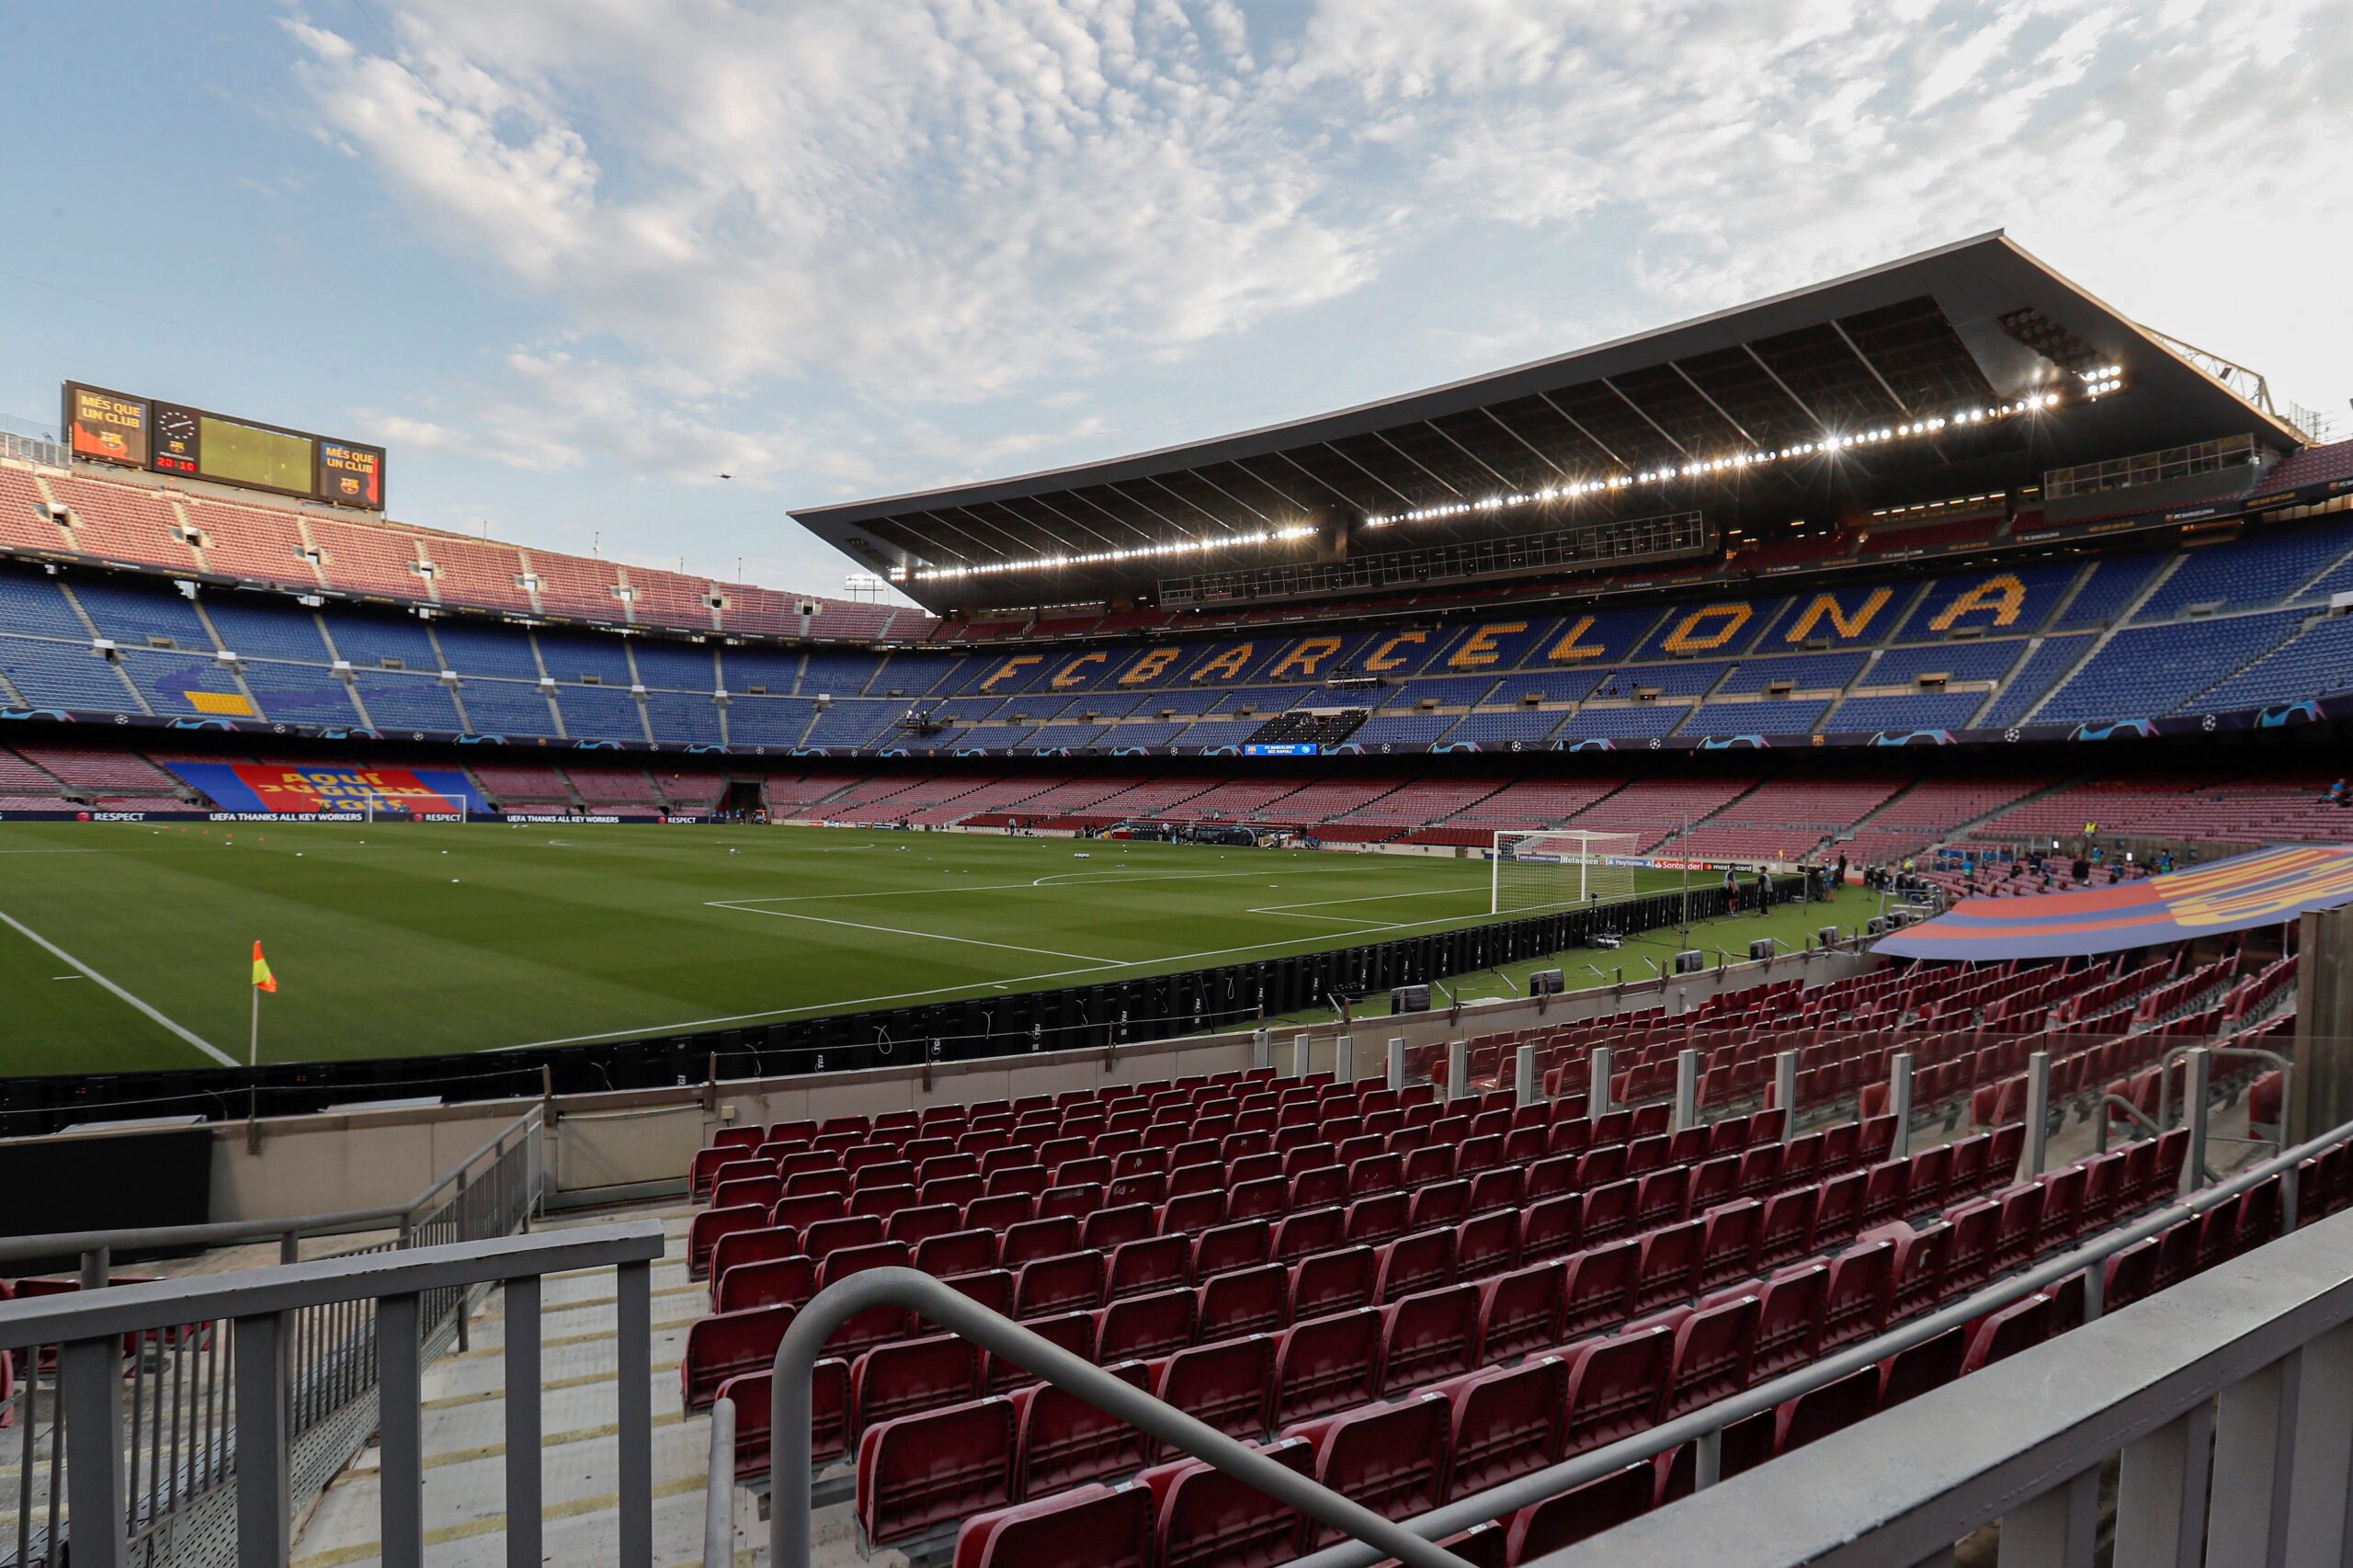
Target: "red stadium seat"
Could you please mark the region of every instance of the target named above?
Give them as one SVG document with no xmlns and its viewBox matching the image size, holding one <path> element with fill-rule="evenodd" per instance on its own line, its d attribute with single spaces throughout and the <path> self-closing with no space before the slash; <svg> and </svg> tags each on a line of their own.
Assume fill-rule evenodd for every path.
<svg viewBox="0 0 2353 1568">
<path fill-rule="evenodd" d="M 1015 1390 L 1011 1396 L 1017 1412 L 1017 1486 L 1021 1495 L 1033 1496 L 1135 1470 L 1145 1460 L 1143 1434 L 1071 1393 L 1044 1382 Z M 1144 1362 L 1133 1359 L 1113 1361 L 1107 1358 L 1105 1369 L 1135 1388 L 1149 1390 L 1152 1374 Z"/>
<path fill-rule="evenodd" d="M 1418 1232 L 1385 1244 L 1377 1250 L 1375 1301 L 1384 1305 L 1407 1295 L 1453 1282 L 1455 1232 L 1449 1228 Z"/>
<path fill-rule="evenodd" d="M 1096 1313 L 1097 1354 L 1107 1361 L 1134 1358 L 1152 1358 L 1193 1344 L 1199 1303 L 1192 1290 L 1178 1288 L 1116 1299 Z"/>
<path fill-rule="evenodd" d="M 895 1417 L 972 1399 L 980 1393 L 981 1354 L 977 1346 L 954 1336 L 944 1335 L 888 1344 L 862 1353 L 850 1363 L 851 1427 L 856 1431 Z"/>
<path fill-rule="evenodd" d="M 803 1251 L 814 1261 L 821 1264 L 835 1252 L 852 1247 L 869 1246 L 886 1241 L 886 1221 L 881 1217 L 870 1215 L 847 1215 L 813 1222 L 803 1231 Z"/>
<path fill-rule="evenodd" d="M 1095 1319 L 1091 1312 L 1080 1311 L 1020 1321 L 1020 1326 L 1081 1359 L 1093 1360 L 1096 1355 Z M 983 1389 L 990 1393 L 1002 1392 L 1035 1381 L 1032 1373 L 1014 1359 L 993 1352 L 983 1358 Z"/>
<path fill-rule="evenodd" d="M 1568 1258 L 1564 1267 L 1563 1306 L 1559 1333 L 1564 1341 L 1622 1324 L 1630 1317 L 1640 1261 L 1640 1243 L 1629 1240 L 1585 1249 Z"/>
<path fill-rule="evenodd" d="M 1479 1288 L 1473 1284 L 1462 1284 L 1411 1295 L 1381 1309 L 1381 1392 L 1396 1393 L 1469 1370 L 1474 1364 L 1479 1327 Z"/>
<path fill-rule="evenodd" d="M 1006 1505 L 1012 1499 L 1016 1449 L 1016 1409 L 1008 1398 L 992 1397 L 881 1423 L 865 1430 L 858 1445 L 855 1516 L 864 1541 L 869 1549 L 918 1537 L 944 1524 Z"/>
<path fill-rule="evenodd" d="M 1990 1313 L 1976 1325 L 1961 1368 L 1963 1376 L 2040 1344 L 2049 1336 L 2052 1328 L 2052 1301 L 2048 1294 L 2037 1294 Z"/>
<path fill-rule="evenodd" d="M 1388 1519 L 1404 1519 L 1431 1510 L 1444 1499 L 1452 1408 L 1445 1397 L 1431 1392 L 1402 1402 L 1311 1421 L 1283 1433 L 1307 1439 L 1316 1448 L 1315 1478 L 1332 1490 Z M 1310 1520 L 1306 1545 L 1326 1545 L 1343 1539 L 1340 1530 Z"/>
<path fill-rule="evenodd" d="M 1278 1426 L 1370 1400 L 1377 1391 L 1382 1317 L 1375 1309 L 1359 1309 L 1294 1325 L 1277 1335 L 1275 1377 L 1272 1391 L 1272 1419 Z"/>
<path fill-rule="evenodd" d="M 1754 1293 L 1761 1302 L 1751 1373 L 1758 1381 L 1779 1375 L 1813 1360 L 1818 1351 L 1823 1303 L 1826 1295 L 1830 1272 L 1828 1267 L 1819 1263 L 1789 1269 L 1751 1287 L 1729 1287 L 1710 1300 L 1715 1301 L 1738 1293 Z"/>
<path fill-rule="evenodd" d="M 755 1230 L 731 1232 L 718 1238 L 707 1260 L 707 1272 L 715 1284 L 723 1282 L 726 1272 L 737 1265 L 802 1256 L 800 1233 L 790 1227 L 768 1227 Z"/>
<path fill-rule="evenodd" d="M 1687 1301 L 1694 1295 L 1703 1227 L 1700 1221 L 1686 1221 L 1649 1232 L 1638 1241 L 1637 1279 L 1631 1311 L 1638 1314 L 1664 1305 Z"/>
<path fill-rule="evenodd" d="M 1159 1507 L 1155 1531 L 1157 1568 L 1234 1568 L 1238 1565 L 1267 1565 L 1288 1562 L 1297 1555 L 1302 1531 L 1302 1516 L 1245 1483 L 1231 1478 L 1201 1460 L 1187 1460 L 1146 1471 L 1137 1478 Z M 1303 1440 L 1290 1437 L 1267 1446 L 1263 1453 L 1302 1474 L 1312 1473 L 1315 1450 Z"/>
<path fill-rule="evenodd" d="M 1109 1487 L 1096 1484 L 968 1517 L 959 1528 L 952 1568 L 1151 1568 L 1154 1540 L 1154 1506 L 1151 1491 L 1138 1487 Z"/>
<path fill-rule="evenodd" d="M 1280 1265 L 1268 1264 L 1256 1268 L 1243 1269 L 1204 1281 L 1195 1288 L 1199 1301 L 1199 1334 L 1203 1343 L 1236 1335 L 1277 1331 L 1286 1324 L 1290 1275 Z"/>
<path fill-rule="evenodd" d="M 1188 1284 L 1192 1249 L 1188 1239 L 1180 1235 L 1150 1237 L 1120 1243 L 1111 1253 L 1106 1294 L 1112 1299 L 1141 1293 L 1148 1293 Z"/>
<path fill-rule="evenodd" d="M 706 1278 L 711 1252 L 721 1235 L 770 1228 L 770 1209 L 759 1204 L 747 1204 L 727 1208 L 706 1210 L 697 1213 L 690 1221 L 688 1235 L 688 1278 L 695 1279 Z"/>
<path fill-rule="evenodd" d="M 1450 1494 L 1457 1497 L 1473 1494 L 1558 1462 L 1568 1383 L 1567 1361 L 1556 1356 L 1532 1357 L 1518 1367 L 1472 1372 L 1439 1385 L 1452 1407 Z"/>
<path fill-rule="evenodd" d="M 1638 1461 L 1556 1496 L 1518 1510 L 1507 1524 L 1506 1568 L 1521 1568 L 1639 1517 L 1652 1508 L 1656 1487 L 1654 1468 L 1650 1460 Z"/>
<path fill-rule="evenodd" d="M 783 1333 L 795 1316 L 795 1308 L 780 1305 L 715 1314 L 699 1319 L 689 1325 L 680 1361 L 682 1400 L 688 1412 L 708 1409 L 721 1385 L 731 1378 L 769 1367 Z"/>
<path fill-rule="evenodd" d="M 746 1482 L 766 1481 L 770 1469 L 773 1369 L 767 1368 L 729 1379 L 717 1390 L 717 1398 L 728 1400 L 736 1409 L 736 1479 Z M 828 1358 L 817 1361 L 812 1374 L 812 1462 L 823 1462 L 843 1455 L 847 1439 L 848 1366 L 842 1359 Z"/>
<path fill-rule="evenodd" d="M 1562 1453 L 1564 1458 L 1602 1447 L 1652 1427 L 1671 1366 L 1676 1333 L 1662 1324 L 1579 1345 L 1569 1356 L 1569 1382 Z"/>
<path fill-rule="evenodd" d="M 1035 1259 L 1014 1269 L 1016 1316 L 1023 1318 L 1049 1315 L 1076 1309 L 1091 1311 L 1104 1303 L 1108 1262 L 1099 1252 L 1072 1252 L 1059 1256 Z"/>
<path fill-rule="evenodd" d="M 1017 1272 L 1029 1262 L 1075 1252 L 1079 1245 L 1079 1222 L 1067 1215 L 1029 1220 L 1006 1227 L 1000 1239 L 998 1266 Z"/>
<path fill-rule="evenodd" d="M 1664 1422 L 1745 1391 L 1749 1385 L 1760 1303 L 1755 1295 L 1744 1295 L 1699 1309 L 1685 1318 L 1677 1329 L 1669 1374 L 1657 1419 Z"/>
<path fill-rule="evenodd" d="M 1376 1255 L 1371 1247 L 1357 1245 L 1336 1248 L 1307 1258 L 1290 1267 L 1289 1321 L 1301 1321 L 1371 1304 L 1376 1278 Z"/>
<path fill-rule="evenodd" d="M 1884 1241 L 1858 1245 L 1832 1260 L 1822 1312 L 1822 1330 L 1817 1351 L 1824 1354 L 1847 1345 L 1875 1336 L 1885 1328 L 1893 1281 L 1894 1250 L 1892 1244 Z"/>
<path fill-rule="evenodd" d="M 733 1265 L 719 1272 L 712 1298 L 713 1311 L 722 1313 L 756 1307 L 780 1305 L 798 1307 L 805 1304 L 816 1292 L 817 1267 L 808 1257 L 796 1256 Z M 740 1233 L 724 1240 L 722 1246 L 744 1236 L 764 1233 Z"/>
<path fill-rule="evenodd" d="M 1244 1438 L 1263 1432 L 1267 1426 L 1268 1392 L 1275 1380 L 1276 1340 L 1265 1334 L 1252 1334 L 1179 1350 L 1152 1362 L 1152 1391 L 1160 1400 L 1229 1436 Z"/>
<path fill-rule="evenodd" d="M 1560 1342 L 1565 1269 L 1556 1261 L 1530 1265 L 1479 1282 L 1481 1336 L 1476 1358 L 1482 1364 L 1494 1364 Z"/>
</svg>

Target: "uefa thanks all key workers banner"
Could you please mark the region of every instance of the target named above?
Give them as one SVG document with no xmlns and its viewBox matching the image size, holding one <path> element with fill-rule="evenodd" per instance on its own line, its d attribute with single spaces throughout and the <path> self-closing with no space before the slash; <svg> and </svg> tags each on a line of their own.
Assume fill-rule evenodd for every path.
<svg viewBox="0 0 2353 1568">
<path fill-rule="evenodd" d="M 1890 956 L 1961 960 L 1992 960 L 2100 954 L 2283 922 L 2303 912 L 2353 903 L 2353 846 L 2302 846 L 2263 850 L 2203 866 L 2100 888 L 2023 897 L 1964 899 L 1943 915 L 1880 938 L 1871 950 Z"/>
<path fill-rule="evenodd" d="M 224 811 L 279 814 L 356 813 L 369 806 L 399 808 L 416 813 L 484 812 L 488 806 L 461 770 L 333 766 L 302 767 L 258 764 L 180 761 L 167 764 L 175 775 L 206 793 Z"/>
</svg>

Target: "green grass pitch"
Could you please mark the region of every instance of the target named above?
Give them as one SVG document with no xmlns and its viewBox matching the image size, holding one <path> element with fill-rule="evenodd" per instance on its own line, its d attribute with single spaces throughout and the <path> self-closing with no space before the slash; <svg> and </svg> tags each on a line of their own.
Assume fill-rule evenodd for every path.
<svg viewBox="0 0 2353 1568">
<path fill-rule="evenodd" d="M 261 998 L 260 1057 L 277 1062 L 552 1046 L 1129 978 L 1434 931 L 1488 918 L 1487 865 L 1477 860 L 856 830 L 468 825 L 16 824 L 0 825 L 0 1075 L 199 1067 L 247 1057 L 250 945 L 263 940 L 281 989 Z M 1736 951 L 1759 931 L 1794 942 L 1825 914 L 1788 905 L 1700 936 Z M 1635 979 L 1673 943 L 1673 935 L 1613 955 L 1569 955 Z M 1465 995 L 1494 994 L 1517 975 L 1466 978 Z M 1643 889 L 1678 885 L 1677 872 L 1642 871 Z M 1602 981 L 1574 961 L 1572 985 Z"/>
</svg>

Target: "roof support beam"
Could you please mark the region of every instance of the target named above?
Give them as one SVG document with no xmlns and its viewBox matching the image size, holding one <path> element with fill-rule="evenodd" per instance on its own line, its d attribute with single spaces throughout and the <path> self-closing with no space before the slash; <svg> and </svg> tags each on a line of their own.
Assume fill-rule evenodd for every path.
<svg viewBox="0 0 2353 1568">
<path fill-rule="evenodd" d="M 1829 426 L 1772 368 L 1745 340 L 1739 345 L 1742 350 L 1801 412 L 1825 436 L 1830 433 Z"/>
<path fill-rule="evenodd" d="M 1607 388 L 1680 453 L 1688 460 L 1691 457 L 1690 452 L 1608 378 L 1601 377 L 1598 383 Z"/>
<path fill-rule="evenodd" d="M 1483 406 L 1480 410 L 1487 418 L 1562 479 L 1573 481 L 1574 477 L 1551 460 L 1547 455 L 1515 430 L 1489 407 Z"/>
<path fill-rule="evenodd" d="M 1517 484 L 1495 470 L 1473 452 L 1461 441 L 1440 428 L 1433 422 L 1425 420 L 1423 425 L 1463 453 L 1465 457 L 1487 472 L 1508 489 L 1517 492 Z"/>
<path fill-rule="evenodd" d="M 1538 396 L 1558 415 L 1620 468 L 1631 470 L 1632 466 L 1556 403 L 1549 393 L 1539 392 Z"/>
<path fill-rule="evenodd" d="M 1676 361 L 1668 360 L 1666 365 L 1741 436 L 1754 446 L 1763 446 L 1761 442 L 1690 377 Z"/>
</svg>

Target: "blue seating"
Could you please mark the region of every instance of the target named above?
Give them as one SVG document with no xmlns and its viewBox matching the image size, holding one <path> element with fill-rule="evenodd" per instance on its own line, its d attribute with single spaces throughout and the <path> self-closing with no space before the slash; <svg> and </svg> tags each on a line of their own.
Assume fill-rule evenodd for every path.
<svg viewBox="0 0 2353 1568">
<path fill-rule="evenodd" d="M 574 633 L 553 633 L 543 631 L 536 634 L 541 662 L 548 676 L 561 683 L 573 683 L 593 675 L 602 686 L 627 688 L 638 679 L 630 665 L 626 644 L 618 639 Z"/>
<path fill-rule="evenodd" d="M 1686 735 L 1801 735 L 1812 733 L 1833 706 L 1828 700 L 1798 699 L 1736 703 L 1702 703 L 1678 733 Z"/>
<path fill-rule="evenodd" d="M 627 689 L 606 686 L 559 685 L 554 691 L 566 733 L 574 739 L 607 739 L 643 742 L 647 737 L 640 704 Z"/>
<path fill-rule="evenodd" d="M 279 663 L 267 660 L 247 660 L 243 667 L 245 683 L 265 718 L 278 722 L 358 725 L 361 715 L 351 701 L 348 687 L 322 665 Z"/>
<path fill-rule="evenodd" d="M 1866 687 L 1909 685 L 1923 674 L 1943 674 L 1954 681 L 1998 680 L 2015 665 L 2028 644 L 2022 640 L 1976 641 L 1900 647 L 1884 652 L 1861 682 Z"/>
<path fill-rule="evenodd" d="M 215 646 L 191 602 L 164 585 L 132 586 L 102 579 L 76 578 L 71 589 L 102 635 L 125 644 L 144 643 L 156 637 L 167 638 L 179 649 L 210 652 Z"/>
<path fill-rule="evenodd" d="M 2268 654 L 2186 704 L 2190 711 L 2222 711 L 2302 700 L 2353 687 L 2353 618 L 2337 617 L 2302 632 Z"/>
<path fill-rule="evenodd" d="M 649 690 L 644 708 L 655 736 L 661 741 L 718 745 L 722 741 L 720 711 L 711 697 L 682 691 Z"/>
<path fill-rule="evenodd" d="M 2290 635 L 2302 617 L 2290 611 L 2216 619 L 2191 625 L 2135 626 L 2115 634 L 2102 650 L 2085 664 L 2035 716 L 2037 722 L 2073 722 L 2148 718 L 2165 714 L 2269 651 Z"/>
<path fill-rule="evenodd" d="M 905 712 L 905 703 L 873 699 L 837 699 L 825 708 L 818 710 L 803 742 L 810 746 L 856 746 L 867 744 Z"/>
<path fill-rule="evenodd" d="M 535 684 L 528 685 L 518 681 L 470 678 L 463 681 L 460 696 L 474 733 L 527 736 L 552 736 L 558 733 L 547 699 Z"/>
<path fill-rule="evenodd" d="M 206 597 L 205 609 L 223 647 L 247 659 L 270 659 L 324 665 L 332 661 L 314 614 L 281 599 L 263 599 L 252 595 L 215 596 Z"/>
<path fill-rule="evenodd" d="M 358 696 L 378 729 L 419 729 L 457 733 L 462 729 L 460 712 L 449 688 L 431 675 L 395 674 L 364 669 L 358 672 L 356 683 Z"/>
<path fill-rule="evenodd" d="M 0 627 L 10 632 L 78 641 L 86 647 L 92 633 L 74 610 L 55 581 L 45 577 L 0 576 Z"/>
<path fill-rule="evenodd" d="M 1981 722 L 1983 727 L 2001 727 L 2020 722 L 2050 688 L 2091 645 L 2091 633 L 2049 637 L 2002 688 L 1992 709 L 1988 710 Z"/>
<path fill-rule="evenodd" d="M 1747 659 L 1737 664 L 1716 689 L 1720 693 L 1761 693 L 1773 684 L 1787 681 L 1797 690 L 1836 690 L 1845 688 L 1862 669 L 1869 656 L 1866 653 L 1853 652 Z"/>
<path fill-rule="evenodd" d="M 1467 715 L 1443 737 L 1448 744 L 1472 742 L 1484 745 L 1507 744 L 1516 742 L 1525 744 L 1546 742 L 1562 724 L 1565 716 L 1559 711 L 1538 710 L 1510 712 L 1480 711 Z"/>
<path fill-rule="evenodd" d="M 688 643 L 640 640 L 631 648 L 640 683 L 648 687 L 708 694 L 717 688 L 719 676 L 710 648 Z"/>
<path fill-rule="evenodd" d="M 1176 744 L 1190 746 L 1238 745 L 1265 723 L 1264 718 L 1255 717 L 1239 721 L 1210 721 L 1195 723 L 1185 730 Z M 1439 722 L 1437 729 L 1441 732 L 1446 724 Z"/>
<path fill-rule="evenodd" d="M 2119 619 L 2168 558 L 2159 554 L 2137 554 L 2104 559 L 2094 563 L 2092 574 L 2053 624 L 2058 631 L 2080 628 L 2101 629 Z"/>
<path fill-rule="evenodd" d="M 102 712 L 136 711 L 117 668 L 94 652 L 87 642 L 76 643 L 0 635 L 0 668 L 28 706 Z"/>
<path fill-rule="evenodd" d="M 1654 688 L 1665 697 L 1700 697 L 1711 689 L 1732 666 L 1722 660 L 1622 666 L 1607 673 L 1590 694 L 1597 699 L 1634 696 L 1638 689 Z"/>
<path fill-rule="evenodd" d="M 808 699 L 733 696 L 727 709 L 726 725 L 731 745 L 743 746 L 789 747 L 800 744 L 816 710 L 814 701 Z"/>
<path fill-rule="evenodd" d="M 2190 606 L 2218 602 L 2227 607 L 2249 607 L 2275 603 L 2295 593 L 2338 561 L 2347 551 L 2348 539 L 2342 529 L 2324 527 L 2263 534 L 2193 551 L 2155 591 L 2135 617 L 2136 624 L 2169 618 Z"/>
<path fill-rule="evenodd" d="M 1108 727 L 1098 724 L 1046 724 L 1034 731 L 1026 744 L 1030 750 L 1077 749 L 1095 745 L 1108 731 Z"/>
<path fill-rule="evenodd" d="M 508 629 L 460 621 L 442 621 L 432 635 L 449 662 L 445 666 L 465 676 L 481 676 L 535 682 L 541 677 L 529 641 Z M 330 615 L 329 631 L 345 657 L 356 665 L 374 661 L 372 652 L 365 661 L 346 643 L 352 635 L 343 617 Z M 369 621 L 367 635 L 371 644 L 403 624 Z M 438 658 L 427 642 L 421 654 L 411 656 L 410 667 L 424 667 L 416 658 Z M 400 653 L 400 649 L 387 648 L 387 652 Z"/>
<path fill-rule="evenodd" d="M 1636 739 L 1664 736 L 1672 732 L 1692 710 L 1689 705 L 1678 703 L 1656 703 L 1619 708 L 1584 709 L 1573 716 L 1558 733 L 1557 738 L 1563 741 L 1591 738 Z"/>
<path fill-rule="evenodd" d="M 1949 730 L 1967 727 L 1988 695 L 1983 691 L 1958 693 L 1934 693 L 1908 696 L 1850 698 L 1840 703 L 1832 715 L 1830 729 L 1842 732 L 1907 732 L 1922 729 Z"/>
<path fill-rule="evenodd" d="M 226 711 L 241 712 L 244 697 L 232 673 L 210 655 L 128 646 L 121 651 L 121 666 L 157 714 L 190 714 L 224 711 L 222 706 L 202 707 L 189 694 L 212 693 L 229 699 Z"/>
</svg>

